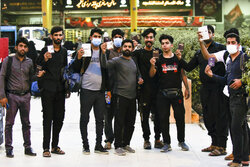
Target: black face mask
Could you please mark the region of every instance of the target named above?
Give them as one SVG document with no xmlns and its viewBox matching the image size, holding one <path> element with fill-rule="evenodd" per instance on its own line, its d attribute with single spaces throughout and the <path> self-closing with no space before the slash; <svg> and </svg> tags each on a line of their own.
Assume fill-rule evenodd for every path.
<svg viewBox="0 0 250 167">
<path fill-rule="evenodd" d="M 131 55 L 131 51 L 127 50 L 123 51 L 122 52 L 123 56 L 128 57 L 132 56 Z"/>
<path fill-rule="evenodd" d="M 211 40 L 213 39 L 207 39 L 209 40 L 204 40 L 205 43 L 208 44 L 213 41 Z"/>
</svg>

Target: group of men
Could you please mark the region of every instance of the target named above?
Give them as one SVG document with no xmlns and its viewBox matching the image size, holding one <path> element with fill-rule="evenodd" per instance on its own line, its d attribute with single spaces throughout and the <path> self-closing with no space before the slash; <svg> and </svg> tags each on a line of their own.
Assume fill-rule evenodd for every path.
<svg viewBox="0 0 250 167">
<path fill-rule="evenodd" d="M 114 141 L 115 153 L 122 156 L 136 151 L 129 146 L 133 134 L 136 115 L 136 98 L 138 102 L 138 109 L 140 113 L 144 142 L 143 149 L 151 149 L 149 119 L 150 113 L 154 113 L 155 148 L 159 148 L 163 152 L 172 151 L 169 130 L 170 105 L 174 110 L 174 116 L 176 120 L 178 142 L 183 151 L 190 150 L 185 141 L 185 110 L 182 97 L 189 98 L 189 90 L 184 70 L 190 71 L 199 66 L 202 85 L 201 92 L 201 100 L 205 125 L 212 140 L 211 146 L 201 150 L 205 152 L 211 152 L 209 156 L 225 155 L 229 124 L 232 138 L 234 161 L 228 165 L 235 166 L 242 164 L 248 164 L 249 151 L 245 144 L 248 144 L 248 128 L 246 120 L 247 109 L 244 85 L 241 80 L 242 75 L 241 60 L 243 54 L 244 60 L 248 60 L 248 56 L 239 51 L 240 41 L 239 33 L 234 29 L 227 31 L 224 35 L 227 42 L 227 47 L 213 41 L 214 28 L 208 24 L 209 40 L 202 41 L 201 33 L 197 35 L 202 50 L 197 51 L 189 63 L 184 61 L 179 50 L 172 52 L 174 39 L 171 35 L 162 34 L 159 39 L 161 45 L 161 49 L 154 47 L 156 32 L 151 28 L 147 29 L 141 34 L 145 44 L 144 48 L 135 50 L 134 41 L 124 38 L 124 31 L 115 28 L 112 32 L 113 49 L 107 50 L 107 43 L 102 43 L 103 31 L 97 27 L 90 31 L 91 57 L 85 57 L 84 49 L 80 47 L 76 52 L 76 56 L 71 66 L 73 71 L 82 75 L 80 94 L 80 129 L 84 154 L 90 154 L 90 148 L 88 140 L 88 130 L 89 114 L 92 108 L 95 116 L 96 130 L 96 136 L 95 153 L 107 154 Z M 69 97 L 69 93 L 65 88 L 61 70 L 67 65 L 67 50 L 60 45 L 64 37 L 62 27 L 52 27 L 51 36 L 53 42 L 54 52 L 50 53 L 46 46 L 41 52 L 35 63 L 41 67 L 35 74 L 32 61 L 26 57 L 28 43 L 25 38 L 18 39 L 16 45 L 16 55 L 12 58 L 8 57 L 4 60 L 0 75 L 0 95 L 1 105 L 7 108 L 5 132 L 6 157 L 13 157 L 12 136 L 12 128 L 18 108 L 21 115 L 23 130 L 25 154 L 33 156 L 37 154 L 31 149 L 29 116 L 30 106 L 30 83 L 34 80 L 38 80 L 41 93 L 43 120 L 43 157 L 51 157 L 51 153 L 66 154 L 58 145 L 60 132 L 63 124 L 65 109 L 65 97 Z M 207 59 L 215 58 L 215 66 L 210 68 Z M 229 99 L 223 92 L 225 85 L 229 85 Z M 106 136 L 105 147 L 102 146 L 103 128 Z M 105 101 L 105 93 L 111 100 L 111 104 L 107 105 Z M 183 80 L 186 89 L 183 96 L 181 85 Z M 50 150 L 51 129 L 52 128 L 52 147 Z M 11 70 L 7 73 L 8 65 L 11 64 Z M 163 141 L 159 140 L 162 133 Z M 114 127 L 112 122 L 114 117 Z"/>
</svg>

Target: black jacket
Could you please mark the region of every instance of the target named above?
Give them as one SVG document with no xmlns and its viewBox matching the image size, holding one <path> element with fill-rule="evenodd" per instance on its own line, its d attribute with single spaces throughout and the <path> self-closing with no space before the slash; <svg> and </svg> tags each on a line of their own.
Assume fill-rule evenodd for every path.
<svg viewBox="0 0 250 167">
<path fill-rule="evenodd" d="M 41 52 L 38 58 L 37 59 L 37 65 L 43 66 L 42 67 L 42 69 L 46 71 L 46 72 L 43 77 L 41 77 L 38 81 L 40 90 L 41 89 L 43 89 L 54 92 L 59 91 L 64 91 L 65 89 L 64 81 L 62 78 L 62 72 L 65 66 L 67 66 L 67 50 L 63 47 L 61 47 L 61 49 L 59 51 L 52 54 L 52 58 L 50 59 L 46 62 L 44 60 L 44 55 L 47 51 L 47 47 L 44 47 Z"/>
</svg>

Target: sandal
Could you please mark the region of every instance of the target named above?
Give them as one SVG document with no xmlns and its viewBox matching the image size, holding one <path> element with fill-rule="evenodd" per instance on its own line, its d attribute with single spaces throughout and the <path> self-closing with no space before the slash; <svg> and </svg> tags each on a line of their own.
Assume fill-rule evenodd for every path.
<svg viewBox="0 0 250 167">
<path fill-rule="evenodd" d="M 217 147 L 212 145 L 208 147 L 201 150 L 203 152 L 211 152 Z"/>
<path fill-rule="evenodd" d="M 241 161 L 242 166 L 249 166 L 249 161 Z"/>
<path fill-rule="evenodd" d="M 214 149 L 209 155 L 210 156 L 215 156 L 226 155 L 227 153 L 225 148 L 221 147 L 218 147 Z"/>
<path fill-rule="evenodd" d="M 233 160 L 234 158 L 233 153 L 230 154 L 223 159 L 227 160 Z"/>
<path fill-rule="evenodd" d="M 43 152 L 43 157 L 51 157 L 50 151 L 47 149 L 46 148 Z"/>
<path fill-rule="evenodd" d="M 249 166 L 249 161 L 241 161 L 242 166 Z M 231 166 L 233 163 L 233 161 L 232 161 L 227 164 L 229 166 Z"/>
<path fill-rule="evenodd" d="M 60 147 L 54 147 L 56 148 L 52 148 L 51 153 L 62 155 L 66 153 L 62 150 L 61 149 Z"/>
</svg>

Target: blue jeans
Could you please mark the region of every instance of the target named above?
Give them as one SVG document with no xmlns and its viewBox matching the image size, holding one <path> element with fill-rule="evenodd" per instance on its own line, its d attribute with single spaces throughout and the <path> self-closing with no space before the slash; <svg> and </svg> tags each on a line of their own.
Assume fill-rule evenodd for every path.
<svg viewBox="0 0 250 167">
<path fill-rule="evenodd" d="M 0 104 L 0 146 L 3 142 L 3 122 L 4 110 L 4 106 L 3 108 Z"/>
</svg>

